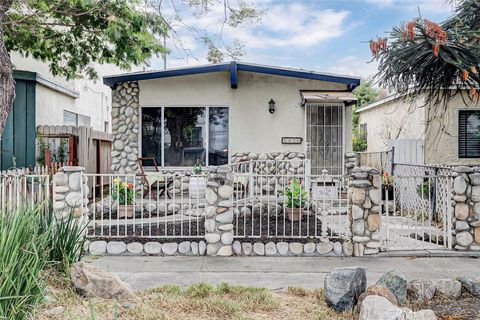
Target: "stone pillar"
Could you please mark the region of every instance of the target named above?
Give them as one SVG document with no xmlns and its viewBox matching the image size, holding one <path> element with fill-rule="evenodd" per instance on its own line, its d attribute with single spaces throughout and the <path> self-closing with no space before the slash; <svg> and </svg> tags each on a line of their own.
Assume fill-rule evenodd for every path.
<svg viewBox="0 0 480 320">
<path fill-rule="evenodd" d="M 234 180 L 231 168 L 226 165 L 221 167 L 211 167 L 207 176 L 206 200 L 205 233 L 205 239 L 207 243 L 207 255 L 212 256 L 232 256 L 233 230 L 233 180 Z"/>
<path fill-rule="evenodd" d="M 137 159 L 139 155 L 138 145 L 139 129 L 139 88 L 137 82 L 125 82 L 118 85 L 112 92 L 112 129 L 113 139 L 111 155 L 112 157 L 112 166 L 111 168 L 114 173 L 125 174 L 135 173 L 137 169 Z"/>
<path fill-rule="evenodd" d="M 358 157 L 357 153 L 353 152 L 349 152 L 345 153 L 345 172 L 349 177 L 352 173 L 353 168 L 359 165 L 358 161 Z"/>
<path fill-rule="evenodd" d="M 480 173 L 469 167 L 464 166 L 454 167 L 452 175 L 455 177 L 454 180 L 452 194 L 452 202 L 454 217 L 452 217 L 453 225 L 453 242 L 456 250 L 480 250 Z"/>
<path fill-rule="evenodd" d="M 53 209 L 57 219 L 67 218 L 69 214 L 78 219 L 80 223 L 88 223 L 88 197 L 89 189 L 87 185 L 87 177 L 83 175 L 84 169 L 83 167 L 71 166 L 66 166 L 61 168 L 53 177 Z"/>
<path fill-rule="evenodd" d="M 351 225 L 353 252 L 354 256 L 360 256 L 378 253 L 381 245 L 381 240 L 379 230 L 381 222 L 382 205 L 381 184 L 381 179 L 378 169 L 367 167 L 356 167 L 352 169 L 351 181 L 349 187 L 350 208 L 348 214 Z"/>
</svg>

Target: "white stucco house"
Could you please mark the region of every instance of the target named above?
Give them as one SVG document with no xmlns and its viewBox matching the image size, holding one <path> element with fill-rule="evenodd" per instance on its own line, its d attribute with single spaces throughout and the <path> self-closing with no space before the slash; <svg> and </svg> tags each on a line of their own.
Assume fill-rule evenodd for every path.
<svg viewBox="0 0 480 320">
<path fill-rule="evenodd" d="M 393 95 L 358 109 L 359 119 L 359 126 L 367 140 L 367 152 L 378 152 L 388 150 L 394 141 L 401 142 L 402 150 L 395 150 L 395 161 L 412 163 L 409 159 L 415 163 L 433 165 L 445 165 L 476 164 L 480 163 L 480 105 L 476 104 L 458 93 L 446 106 L 433 106 L 426 104 L 425 98 L 419 98 L 411 102 L 398 95 Z M 417 155 L 407 154 L 413 152 Z"/>
<path fill-rule="evenodd" d="M 342 174 L 345 170 L 345 154 L 351 152 L 351 118 L 352 106 L 356 100 L 351 91 L 360 83 L 360 78 L 304 70 L 260 65 L 233 61 L 224 63 L 145 72 L 130 73 L 104 77 L 104 83 L 112 88 L 112 131 L 114 138 L 112 153 L 113 171 L 117 173 L 132 173 L 138 169 L 136 158 L 154 156 L 158 165 L 165 168 L 190 167 L 199 162 L 202 166 L 220 165 L 239 161 L 243 159 L 306 158 L 309 162 L 308 173 L 319 174 L 326 168 L 330 174 Z"/>
</svg>

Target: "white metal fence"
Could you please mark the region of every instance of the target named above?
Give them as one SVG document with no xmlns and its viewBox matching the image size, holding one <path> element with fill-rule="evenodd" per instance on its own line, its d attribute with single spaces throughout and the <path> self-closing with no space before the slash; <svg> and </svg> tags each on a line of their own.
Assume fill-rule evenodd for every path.
<svg viewBox="0 0 480 320">
<path fill-rule="evenodd" d="M 350 230 L 347 214 L 348 206 L 346 178 L 340 175 L 254 174 L 235 172 L 234 177 L 235 194 L 234 199 L 234 237 L 238 239 L 255 238 L 287 239 L 300 238 L 349 238 Z M 300 184 L 297 188 L 294 183 Z M 292 207 L 298 207 L 292 211 Z"/>
<path fill-rule="evenodd" d="M 110 237 L 182 238 L 198 238 L 204 236 L 204 220 L 206 175 L 191 175 L 184 172 L 176 173 L 150 173 L 145 176 L 137 175 L 95 174 L 85 174 L 91 179 L 96 179 L 98 187 L 93 190 L 89 206 L 91 214 L 88 235 L 92 237 Z"/>
<path fill-rule="evenodd" d="M 0 207 L 2 211 L 12 211 L 24 205 L 32 206 L 37 205 L 43 205 L 47 209 L 49 204 L 50 196 L 50 182 L 49 175 L 37 174 L 33 174 L 26 170 L 18 169 L 20 170 L 12 170 L 2 171 L 0 174 Z"/>
<path fill-rule="evenodd" d="M 417 174 L 415 175 L 395 175 L 388 183 L 384 183 L 382 191 L 384 202 L 381 231 L 387 250 L 452 249 L 452 208 L 449 201 L 451 193 L 452 181 L 450 175 Z"/>
</svg>

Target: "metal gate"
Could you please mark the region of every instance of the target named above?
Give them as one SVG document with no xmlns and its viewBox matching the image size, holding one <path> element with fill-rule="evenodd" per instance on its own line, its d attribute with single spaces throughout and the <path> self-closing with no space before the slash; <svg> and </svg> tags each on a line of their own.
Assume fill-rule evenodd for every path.
<svg viewBox="0 0 480 320">
<path fill-rule="evenodd" d="M 382 194 L 384 201 L 382 213 L 382 222 L 380 230 L 385 250 L 439 250 L 452 248 L 452 208 L 449 201 L 451 193 L 452 180 L 449 175 L 422 174 L 399 175 L 383 179 Z"/>
<path fill-rule="evenodd" d="M 308 104 L 305 109 L 306 115 L 305 117 L 306 127 L 307 157 L 310 161 L 312 175 L 320 175 L 323 170 L 327 170 L 329 174 L 336 175 L 343 175 L 344 153 L 344 104 Z"/>
</svg>

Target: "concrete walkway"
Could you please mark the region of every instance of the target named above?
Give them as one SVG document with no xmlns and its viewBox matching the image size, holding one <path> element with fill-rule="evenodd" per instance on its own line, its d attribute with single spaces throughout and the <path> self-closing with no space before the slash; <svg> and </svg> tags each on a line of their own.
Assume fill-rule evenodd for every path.
<svg viewBox="0 0 480 320">
<path fill-rule="evenodd" d="M 225 258 L 180 256 L 176 257 L 118 256 L 107 257 L 88 257 L 84 259 L 110 272 L 117 273 L 121 279 L 127 282 L 136 290 L 140 290 L 170 284 L 175 284 L 184 287 L 197 283 L 204 283 L 217 284 L 222 282 L 273 289 L 280 289 L 290 286 L 300 286 L 310 289 L 323 287 L 323 282 L 326 274 L 337 267 L 358 266 L 366 268 L 368 284 L 374 284 L 387 269 L 396 269 L 405 274 L 408 280 L 418 278 L 436 280 L 461 275 L 480 276 L 480 259 L 472 257 L 419 257 L 415 258 L 401 257 L 345 258 L 337 257 L 231 257 Z"/>
</svg>

